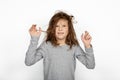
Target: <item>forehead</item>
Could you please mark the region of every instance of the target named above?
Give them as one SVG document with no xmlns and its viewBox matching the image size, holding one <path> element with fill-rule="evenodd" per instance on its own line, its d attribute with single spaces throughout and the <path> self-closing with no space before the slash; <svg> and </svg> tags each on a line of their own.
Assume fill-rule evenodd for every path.
<svg viewBox="0 0 120 80">
<path fill-rule="evenodd" d="M 62 24 L 68 24 L 68 20 L 64 19 L 59 19 L 57 23 L 57 25 Z"/>
</svg>

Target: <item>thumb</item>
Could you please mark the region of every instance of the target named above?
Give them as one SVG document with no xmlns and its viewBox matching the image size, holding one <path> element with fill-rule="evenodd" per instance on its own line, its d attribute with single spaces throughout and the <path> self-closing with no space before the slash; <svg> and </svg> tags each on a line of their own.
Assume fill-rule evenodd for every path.
<svg viewBox="0 0 120 80">
<path fill-rule="evenodd" d="M 41 33 L 42 29 L 41 31 L 41 27 L 40 26 L 38 32 Z"/>
<path fill-rule="evenodd" d="M 41 31 L 41 27 L 39 27 L 39 31 Z"/>
</svg>

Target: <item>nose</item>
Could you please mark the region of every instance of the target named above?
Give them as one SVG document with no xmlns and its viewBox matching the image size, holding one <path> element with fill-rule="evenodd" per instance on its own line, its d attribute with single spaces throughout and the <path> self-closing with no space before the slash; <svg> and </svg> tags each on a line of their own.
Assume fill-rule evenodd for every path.
<svg viewBox="0 0 120 80">
<path fill-rule="evenodd" d="M 60 25 L 58 29 L 60 32 L 62 29 L 62 27 Z"/>
</svg>

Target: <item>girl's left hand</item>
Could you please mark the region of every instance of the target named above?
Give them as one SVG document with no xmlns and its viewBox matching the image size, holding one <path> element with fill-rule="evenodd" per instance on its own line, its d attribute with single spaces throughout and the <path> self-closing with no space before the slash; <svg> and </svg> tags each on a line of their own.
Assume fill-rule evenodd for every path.
<svg viewBox="0 0 120 80">
<path fill-rule="evenodd" d="M 84 45 L 86 48 L 90 48 L 91 47 L 90 43 L 91 44 L 92 37 L 90 36 L 89 32 L 85 31 L 85 32 L 86 33 L 81 35 L 81 39 L 84 44 Z"/>
</svg>

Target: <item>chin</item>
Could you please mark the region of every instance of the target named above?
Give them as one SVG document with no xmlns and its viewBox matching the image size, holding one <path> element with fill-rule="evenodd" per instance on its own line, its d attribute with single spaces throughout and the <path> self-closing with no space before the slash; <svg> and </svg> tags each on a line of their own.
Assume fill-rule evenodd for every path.
<svg viewBox="0 0 120 80">
<path fill-rule="evenodd" d="M 64 37 L 57 37 L 58 40 L 64 40 L 66 38 Z"/>
<path fill-rule="evenodd" d="M 59 40 L 64 40 L 66 38 L 56 38 Z"/>
</svg>

